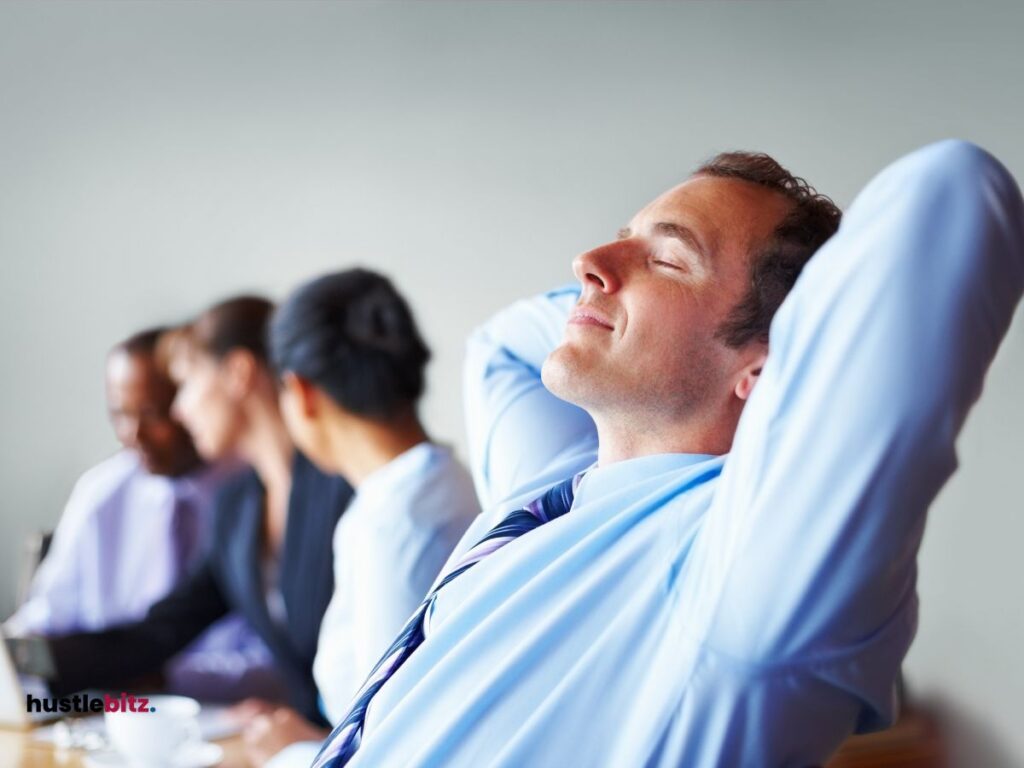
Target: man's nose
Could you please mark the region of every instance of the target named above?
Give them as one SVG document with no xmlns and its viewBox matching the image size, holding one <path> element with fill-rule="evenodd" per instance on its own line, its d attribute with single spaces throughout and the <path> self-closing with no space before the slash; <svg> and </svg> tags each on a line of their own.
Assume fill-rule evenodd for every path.
<svg viewBox="0 0 1024 768">
<path fill-rule="evenodd" d="M 618 290 L 621 286 L 621 277 L 625 255 L 622 242 L 617 241 L 599 247 L 586 252 L 576 257 L 573 262 L 573 272 L 585 289 L 589 288 L 596 289 L 602 293 L 611 294 Z"/>
</svg>

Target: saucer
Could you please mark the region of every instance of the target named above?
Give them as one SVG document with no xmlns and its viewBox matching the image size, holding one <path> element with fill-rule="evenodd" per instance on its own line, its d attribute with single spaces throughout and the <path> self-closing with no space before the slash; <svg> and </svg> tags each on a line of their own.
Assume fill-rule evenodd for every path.
<svg viewBox="0 0 1024 768">
<path fill-rule="evenodd" d="M 154 764 L 155 768 L 210 768 L 220 763 L 223 758 L 223 748 L 215 743 L 203 742 L 189 747 L 170 761 Z M 135 763 L 126 758 L 118 752 L 108 748 L 84 755 L 84 764 L 90 768 L 141 768 L 145 763 Z"/>
</svg>

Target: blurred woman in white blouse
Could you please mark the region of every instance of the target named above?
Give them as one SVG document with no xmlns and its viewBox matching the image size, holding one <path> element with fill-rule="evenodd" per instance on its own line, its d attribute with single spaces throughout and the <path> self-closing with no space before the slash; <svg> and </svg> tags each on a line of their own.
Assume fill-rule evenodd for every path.
<svg viewBox="0 0 1024 768">
<path fill-rule="evenodd" d="M 281 410 L 296 445 L 324 471 L 341 475 L 355 488 L 355 496 L 334 534 L 335 591 L 321 626 L 314 670 L 324 713 L 332 724 L 343 717 L 362 681 L 422 600 L 462 534 L 479 511 L 471 478 L 449 449 L 430 440 L 417 414 L 417 404 L 425 386 L 425 367 L 430 355 L 406 302 L 386 277 L 367 270 L 354 269 L 321 277 L 300 287 L 278 308 L 271 322 L 270 354 L 282 381 Z M 251 759 L 259 764 L 308 766 L 327 733 L 306 724 L 297 714 L 285 709 L 256 719 L 246 733 Z"/>
</svg>

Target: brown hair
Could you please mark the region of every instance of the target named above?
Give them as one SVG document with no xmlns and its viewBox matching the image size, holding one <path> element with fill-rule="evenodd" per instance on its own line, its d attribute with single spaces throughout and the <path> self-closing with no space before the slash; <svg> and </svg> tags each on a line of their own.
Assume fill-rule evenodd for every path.
<svg viewBox="0 0 1024 768">
<path fill-rule="evenodd" d="M 168 329 L 164 327 L 153 327 L 133 334 L 114 345 L 111 349 L 110 353 L 122 352 L 126 354 L 144 356 L 154 354 L 161 336 Z"/>
<path fill-rule="evenodd" d="M 188 330 L 189 342 L 217 359 L 221 359 L 234 349 L 240 348 L 248 350 L 260 363 L 267 364 L 267 335 L 269 322 L 274 306 L 269 300 L 258 296 L 238 296 L 219 302 L 201 314 Z"/>
<path fill-rule="evenodd" d="M 733 309 L 717 331 L 717 335 L 728 347 L 739 348 L 752 341 L 767 343 L 772 319 L 809 259 L 838 229 L 842 213 L 830 198 L 819 193 L 803 179 L 795 176 L 766 153 L 729 152 L 716 155 L 697 169 L 694 175 L 739 179 L 780 193 L 792 203 L 791 210 L 776 227 L 767 243 L 752 255 L 749 290 Z"/>
</svg>

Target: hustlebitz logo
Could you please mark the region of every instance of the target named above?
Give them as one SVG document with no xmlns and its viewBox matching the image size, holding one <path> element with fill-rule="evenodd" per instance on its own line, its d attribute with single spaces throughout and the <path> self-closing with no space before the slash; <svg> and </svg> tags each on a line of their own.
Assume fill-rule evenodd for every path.
<svg viewBox="0 0 1024 768">
<path fill-rule="evenodd" d="M 148 698 L 122 692 L 119 697 L 107 693 L 100 697 L 84 694 L 76 694 L 70 697 L 53 698 L 49 697 L 38 698 L 30 694 L 27 695 L 26 709 L 28 713 L 77 713 L 127 712 L 148 713 L 155 712 L 156 708 L 150 705 Z"/>
</svg>

